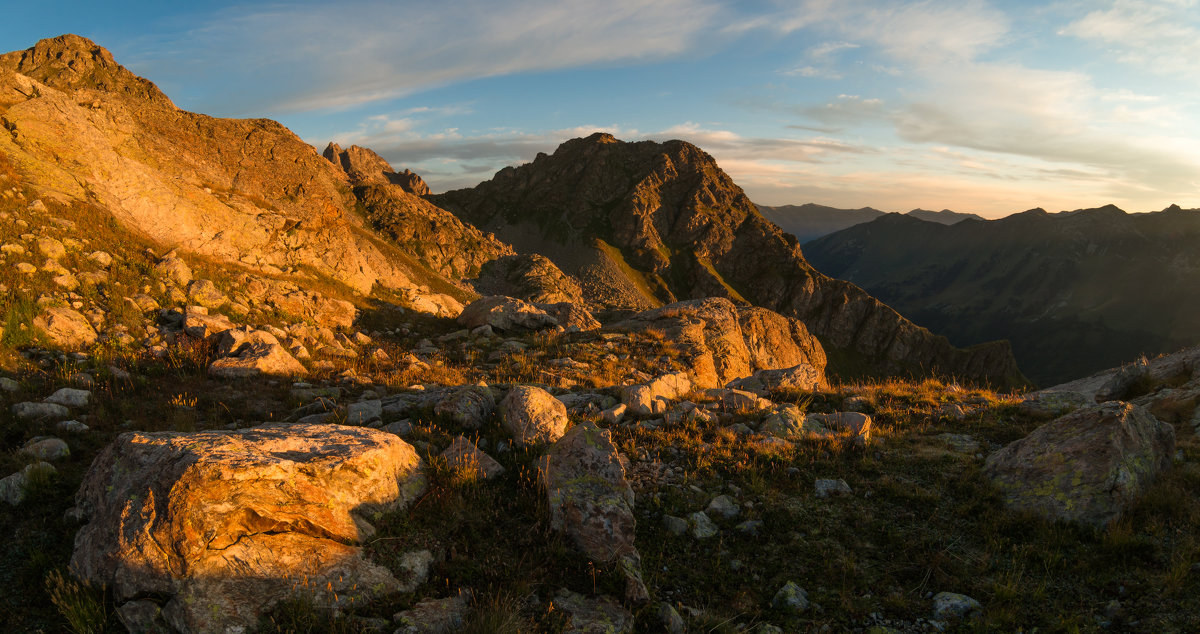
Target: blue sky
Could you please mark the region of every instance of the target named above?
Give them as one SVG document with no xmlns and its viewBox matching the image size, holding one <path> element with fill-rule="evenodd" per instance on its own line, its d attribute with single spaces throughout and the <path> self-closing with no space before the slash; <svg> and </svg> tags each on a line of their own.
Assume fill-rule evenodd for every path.
<svg viewBox="0 0 1200 634">
<path fill-rule="evenodd" d="M 949 208 L 993 217 L 1041 205 L 1053 211 L 1114 203 L 1130 211 L 1152 211 L 1173 203 L 1200 208 L 1200 4 L 1195 0 L 1102 0 L 1047 2 L 801 0 L 742 2 L 706 0 L 578 0 L 395 2 L 60 2 L 10 6 L 0 30 L 2 50 L 24 49 L 40 38 L 74 31 L 110 49 L 121 63 L 154 81 L 181 107 L 216 116 L 277 118 L 320 149 L 330 140 L 373 147 L 397 167 L 421 173 L 435 191 L 473 185 L 506 165 L 522 163 L 568 139 L 602 129 L 626 140 L 682 138 L 702 146 L 760 204 L 817 203 L 843 207 L 871 206 L 890 211 Z"/>
</svg>

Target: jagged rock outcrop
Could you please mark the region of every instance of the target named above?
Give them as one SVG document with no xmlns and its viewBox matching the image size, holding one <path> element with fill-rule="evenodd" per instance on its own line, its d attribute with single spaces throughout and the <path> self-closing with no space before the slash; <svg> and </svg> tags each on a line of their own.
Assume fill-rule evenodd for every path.
<svg viewBox="0 0 1200 634">
<path fill-rule="evenodd" d="M 365 293 L 376 284 L 407 289 L 437 278 L 410 255 L 374 237 L 354 210 L 356 204 L 345 173 L 277 122 L 263 119 L 220 119 L 178 110 L 153 84 L 118 65 L 108 51 L 83 37 L 67 35 L 41 41 L 30 49 L 0 55 L 0 153 L 27 184 L 48 200 L 100 207 L 125 228 L 168 246 L 270 272 L 307 266 Z"/>
<path fill-rule="evenodd" d="M 432 201 L 524 251 L 536 251 L 549 257 L 566 273 L 578 278 L 588 300 L 607 306 L 638 309 L 683 299 L 718 296 L 767 308 L 802 321 L 829 346 L 846 352 L 845 373 L 855 364 L 878 372 L 935 371 L 970 379 L 1006 385 L 1023 382 L 1007 344 L 1000 342 L 961 350 L 911 322 L 855 286 L 821 275 L 806 262 L 795 239 L 762 217 L 740 188 L 701 149 L 682 141 L 626 143 L 599 133 L 563 143 L 552 155 L 541 154 L 530 164 L 504 169 L 480 186 L 430 197 Z"/>
<path fill-rule="evenodd" d="M 544 256 L 536 254 L 518 254 L 494 259 L 481 267 L 478 278 L 473 281 L 473 286 L 481 295 L 504 295 L 535 303 L 553 303 L 567 302 L 578 304 L 584 303 L 583 294 L 578 282 L 564 273 L 550 260 Z"/>
<path fill-rule="evenodd" d="M 334 605 L 399 590 L 401 584 L 388 570 L 363 558 L 358 544 L 374 533 L 367 519 L 376 511 L 406 505 L 424 491 L 425 481 L 415 449 L 396 436 L 382 431 L 333 425 L 275 424 L 231 432 L 130 432 L 121 435 L 95 459 L 76 497 L 77 508 L 88 521 L 77 534 L 70 568 L 81 578 L 110 587 L 118 604 L 152 595 L 169 597 L 162 610 L 168 623 L 181 632 L 221 632 L 255 625 L 260 615 L 297 590 L 310 593 L 317 604 Z"/>
<path fill-rule="evenodd" d="M 460 220 L 452 214 L 394 184 L 369 184 L 354 187 L 354 193 L 366 211 L 367 219 L 373 229 L 418 258 L 423 263 L 438 273 L 454 280 L 477 276 L 482 266 L 493 259 L 513 254 L 510 246 Z"/>
<path fill-rule="evenodd" d="M 818 385 L 825 383 L 826 355 L 820 343 L 799 320 L 785 317 L 766 309 L 756 307 L 736 306 L 727 298 L 713 298 L 683 301 L 641 313 L 610 327 L 617 330 L 641 331 L 655 329 L 663 333 L 680 351 L 697 386 L 711 388 L 722 387 L 734 380 L 752 376 L 757 371 L 790 368 L 803 364 L 810 366 L 819 377 Z"/>
<path fill-rule="evenodd" d="M 338 145 L 332 142 L 324 149 L 323 156 L 340 169 L 357 185 L 370 185 L 391 184 L 400 186 L 405 192 L 418 196 L 430 195 L 430 189 L 420 176 L 407 169 L 402 173 L 396 173 L 388 162 L 372 150 L 354 145 L 344 150 Z"/>
</svg>

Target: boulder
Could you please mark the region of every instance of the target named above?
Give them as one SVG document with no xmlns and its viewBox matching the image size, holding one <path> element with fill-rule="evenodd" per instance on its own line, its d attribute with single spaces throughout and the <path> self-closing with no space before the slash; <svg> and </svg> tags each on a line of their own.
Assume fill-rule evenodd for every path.
<svg viewBox="0 0 1200 634">
<path fill-rule="evenodd" d="M 229 298 L 216 287 L 211 281 L 203 279 L 195 279 L 187 285 L 187 293 L 188 299 L 198 305 L 208 308 L 217 308 L 228 302 Z"/>
<path fill-rule="evenodd" d="M 60 404 L 52 403 L 21 402 L 13 405 L 11 409 L 14 416 L 20 420 L 45 420 L 57 418 L 62 419 L 67 417 L 71 414 L 68 408 Z"/>
<path fill-rule="evenodd" d="M 977 600 L 962 594 L 947 592 L 940 592 L 933 597 L 933 618 L 937 620 L 960 620 L 982 611 L 982 606 Z"/>
<path fill-rule="evenodd" d="M 397 436 L 376 430 L 330 425 L 273 424 L 235 431 L 123 433 L 97 456 L 76 495 L 77 509 L 88 521 L 77 534 L 70 567 L 79 578 L 110 587 L 117 605 L 150 595 L 166 599 L 162 613 L 171 626 L 182 632 L 222 632 L 253 627 L 262 613 L 297 591 L 308 593 L 318 606 L 350 601 L 362 602 L 401 587 L 389 571 L 364 559 L 357 544 L 375 532 L 368 521 L 376 512 L 408 504 L 424 491 L 426 483 L 416 451 Z"/>
<path fill-rule="evenodd" d="M 247 341 L 240 344 L 233 355 L 216 359 L 208 367 L 208 376 L 229 379 L 264 375 L 287 376 L 307 375 L 307 369 L 279 344 L 266 341 Z M 262 332 L 265 337 L 275 338 L 268 333 Z"/>
<path fill-rule="evenodd" d="M 983 471 L 996 484 L 1009 508 L 1033 512 L 1049 520 L 1061 520 L 1100 527 L 1118 518 L 1129 504 L 1144 492 L 1158 475 L 1170 467 L 1175 451 L 1175 433 L 1171 426 L 1157 420 L 1142 407 L 1118 401 L 1113 401 L 1083 408 L 1040 427 L 1024 438 L 1016 441 L 989 456 Z"/>
<path fill-rule="evenodd" d="M 462 632 L 471 609 L 471 592 L 463 591 L 457 595 L 442 599 L 423 599 L 411 608 L 395 614 L 393 619 L 399 627 L 393 634 L 453 634 Z"/>
<path fill-rule="evenodd" d="M 368 399 L 348 404 L 346 411 L 346 422 L 350 425 L 372 425 L 377 426 L 382 420 L 382 401 L 379 399 Z"/>
<path fill-rule="evenodd" d="M 630 386 L 624 390 L 622 399 L 627 408 L 629 413 L 641 416 L 664 413 L 670 406 L 670 402 L 683 396 L 690 392 L 693 385 L 686 373 L 677 372 L 659 376 L 647 384 Z"/>
<path fill-rule="evenodd" d="M 54 461 L 64 459 L 70 455 L 70 450 L 68 444 L 61 439 L 54 437 L 34 437 L 25 443 L 21 449 L 21 453 L 25 454 L 42 461 Z"/>
<path fill-rule="evenodd" d="M 228 318 L 220 314 L 210 314 L 207 308 L 200 306 L 189 306 L 184 308 L 181 326 L 188 335 L 196 338 L 203 339 L 215 334 L 234 328 L 235 326 Z"/>
<path fill-rule="evenodd" d="M 181 288 L 186 287 L 192 280 L 192 271 L 185 261 L 177 257 L 168 256 L 155 265 L 155 273 L 159 276 L 171 281 Z"/>
<path fill-rule="evenodd" d="M 456 437 L 450 446 L 440 454 L 449 468 L 457 470 L 466 470 L 479 479 L 490 479 L 499 475 L 505 471 L 504 467 L 489 455 L 478 448 L 477 444 L 460 435 Z"/>
<path fill-rule="evenodd" d="M 469 385 L 452 389 L 434 405 L 434 412 L 439 415 L 447 417 L 460 427 L 469 430 L 476 430 L 481 428 L 484 422 L 495 410 L 495 399 L 490 388 L 478 385 Z"/>
<path fill-rule="evenodd" d="M 97 334 L 89 321 L 80 313 L 70 308 L 64 307 L 46 307 L 41 314 L 34 319 L 33 325 L 44 332 L 50 341 L 56 345 L 69 348 L 80 348 L 92 345 L 97 339 Z"/>
<path fill-rule="evenodd" d="M 475 301 L 465 307 L 457 319 L 458 324 L 470 329 L 489 324 L 493 329 L 505 331 L 528 331 L 552 328 L 559 325 L 556 319 L 531 303 L 505 296 L 488 296 Z"/>
<path fill-rule="evenodd" d="M 601 324 L 581 303 L 560 302 L 552 304 L 534 304 L 537 308 L 545 312 L 556 320 L 557 324 L 569 332 L 579 332 L 600 329 Z"/>
<path fill-rule="evenodd" d="M 568 623 L 563 631 L 564 634 L 628 634 L 634 631 L 635 620 L 633 615 L 612 598 L 604 596 L 588 597 L 562 588 L 551 601 L 554 608 L 567 615 Z"/>
<path fill-rule="evenodd" d="M 735 306 L 730 300 L 718 297 L 684 301 L 640 313 L 611 327 L 616 330 L 635 331 L 655 330 L 663 333 L 681 352 L 681 358 L 689 367 L 689 373 L 699 387 L 715 388 L 752 375 L 759 370 L 793 368 L 800 365 L 810 366 L 817 375 L 816 385 L 824 384 L 825 353 L 819 342 L 799 320 L 782 316 L 764 308 Z"/>
<path fill-rule="evenodd" d="M 30 481 L 39 477 L 48 477 L 56 473 L 56 469 L 49 463 L 40 461 L 26 466 L 20 471 L 12 474 L 0 480 L 0 499 L 9 504 L 15 506 L 21 503 L 26 497 Z"/>
<path fill-rule="evenodd" d="M 563 403 L 541 388 L 529 386 L 517 386 L 510 390 L 500 405 L 501 420 L 504 427 L 512 434 L 515 444 L 519 446 L 555 442 L 564 436 L 568 422 L 567 410 Z"/>
<path fill-rule="evenodd" d="M 552 528 L 566 533 L 581 551 L 597 562 L 618 565 L 626 576 L 626 599 L 639 604 L 649 599 L 640 572 L 640 555 L 635 547 L 636 522 L 633 510 L 634 494 L 625 476 L 625 463 L 609 433 L 588 420 L 575 426 L 549 449 L 542 463 L 541 476 L 548 497 Z"/>
</svg>

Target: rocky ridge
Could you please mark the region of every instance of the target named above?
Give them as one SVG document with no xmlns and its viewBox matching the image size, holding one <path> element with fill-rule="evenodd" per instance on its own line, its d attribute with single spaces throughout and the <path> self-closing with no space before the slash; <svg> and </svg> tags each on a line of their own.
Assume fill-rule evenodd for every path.
<svg viewBox="0 0 1200 634">
<path fill-rule="evenodd" d="M 890 371 L 934 371 L 1004 385 L 1023 382 L 1006 344 L 997 342 L 963 351 L 907 320 L 855 286 L 826 277 L 809 266 L 795 240 L 764 219 L 738 186 L 701 149 L 682 141 L 624 143 L 604 133 L 563 143 L 552 155 L 540 154 L 532 163 L 499 171 L 493 179 L 476 187 L 433 196 L 431 200 L 478 227 L 494 232 L 519 250 L 541 253 L 580 280 L 586 300 L 608 307 L 642 309 L 684 299 L 717 296 L 770 309 L 801 320 L 830 347 L 862 361 L 860 366 L 884 366 Z M 856 364 L 847 358 L 844 372 Z"/>
</svg>

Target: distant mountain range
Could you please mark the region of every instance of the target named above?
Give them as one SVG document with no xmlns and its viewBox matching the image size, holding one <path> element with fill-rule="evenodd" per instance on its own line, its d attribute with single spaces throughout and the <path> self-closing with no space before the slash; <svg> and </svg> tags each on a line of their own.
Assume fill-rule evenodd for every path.
<svg viewBox="0 0 1200 634">
<path fill-rule="evenodd" d="M 888 214 L 805 244 L 803 253 L 818 270 L 858 285 L 907 316 L 961 346 L 992 339 L 1010 339 L 1020 367 L 1029 378 L 1043 386 L 1077 378 L 1145 354 L 1166 353 L 1200 341 L 1200 212 L 1174 206 L 1155 213 L 1130 214 L 1112 206 L 1052 214 L 1038 208 L 997 220 L 966 220 L 950 226 L 899 214 Z"/>
<path fill-rule="evenodd" d="M 874 220 L 888 213 L 869 207 L 854 209 L 843 209 L 810 203 L 800 205 L 771 206 L 757 205 L 760 212 L 786 232 L 792 234 L 802 243 L 857 225 Z M 916 218 L 948 225 L 956 223 L 969 218 L 983 220 L 979 215 L 948 210 L 935 211 L 920 209 L 915 209 L 903 214 Z"/>
</svg>

